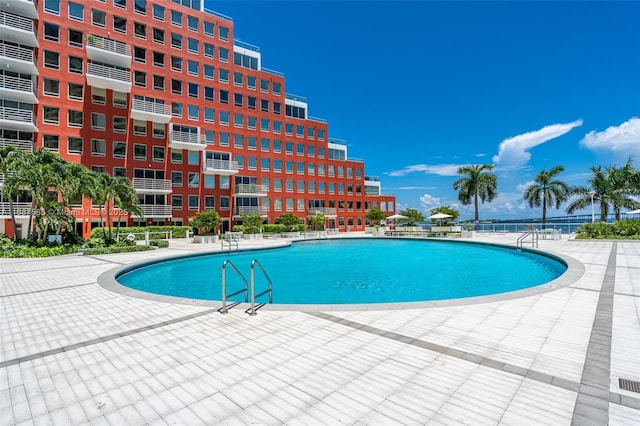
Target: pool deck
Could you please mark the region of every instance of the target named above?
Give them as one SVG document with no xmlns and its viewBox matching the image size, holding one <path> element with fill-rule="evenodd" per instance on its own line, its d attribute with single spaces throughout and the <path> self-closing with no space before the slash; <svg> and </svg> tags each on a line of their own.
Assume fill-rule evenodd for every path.
<svg viewBox="0 0 640 426">
<path fill-rule="evenodd" d="M 313 312 L 262 310 L 255 316 L 248 316 L 240 306 L 221 316 L 216 307 L 138 299 L 110 292 L 97 283 L 98 276 L 116 267 L 151 259 L 220 248 L 218 244 L 196 244 L 175 240 L 170 248 L 146 252 L 92 256 L 73 255 L 40 259 L 0 259 L 0 344 L 0 425 L 27 424 L 169 425 L 230 424 L 390 425 L 394 424 L 543 425 L 640 425 L 640 393 L 620 388 L 619 379 L 640 383 L 640 242 L 568 241 L 566 235 L 560 240 L 540 240 L 539 249 L 578 260 L 586 271 L 574 284 L 549 292 L 507 300 L 485 300 L 481 303 L 408 309 L 352 311 L 337 310 Z M 480 234 L 475 241 L 515 245 L 516 234 Z M 280 240 L 242 241 L 242 247 L 274 245 Z"/>
</svg>

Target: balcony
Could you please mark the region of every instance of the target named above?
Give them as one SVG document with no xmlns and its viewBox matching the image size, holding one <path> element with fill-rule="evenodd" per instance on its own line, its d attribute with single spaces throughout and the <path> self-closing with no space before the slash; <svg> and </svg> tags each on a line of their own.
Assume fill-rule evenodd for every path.
<svg viewBox="0 0 640 426">
<path fill-rule="evenodd" d="M 314 216 L 317 214 L 322 214 L 327 217 L 331 217 L 332 218 L 337 217 L 337 209 L 335 208 L 321 207 L 315 207 L 317 208 L 312 208 L 308 209 L 308 215 L 310 216 Z"/>
<path fill-rule="evenodd" d="M 0 74 L 0 99 L 12 100 L 14 101 L 35 104 L 39 102 L 35 92 L 35 85 L 33 81 L 3 74 Z"/>
<path fill-rule="evenodd" d="M 265 207 L 255 206 L 236 206 L 233 210 L 234 217 L 238 217 L 244 214 L 258 214 L 261 216 L 267 216 L 269 210 Z"/>
<path fill-rule="evenodd" d="M 3 40 L 38 48 L 37 36 L 35 32 L 35 27 L 33 19 L 28 18 L 3 11 L 0 11 L 0 33 Z M 0 4 L 4 4 L 7 0 L 2 0 Z"/>
<path fill-rule="evenodd" d="M 34 0 L 5 0 L 0 2 L 0 11 L 8 12 L 17 15 L 33 19 L 38 19 L 38 15 L 36 5 Z"/>
<path fill-rule="evenodd" d="M 150 101 L 141 99 L 133 99 L 131 111 L 131 118 L 139 120 L 165 124 L 169 123 L 171 119 L 171 109 L 170 105 Z"/>
<path fill-rule="evenodd" d="M 33 111 L 24 109 L 5 107 L 0 107 L 0 128 L 28 132 L 37 132 L 38 129 L 34 121 L 34 116 Z"/>
<path fill-rule="evenodd" d="M 235 189 L 233 196 L 236 197 L 263 197 L 267 196 L 268 189 L 266 185 L 250 184 L 237 184 L 234 189 Z"/>
<path fill-rule="evenodd" d="M 86 75 L 87 83 L 90 86 L 126 93 L 130 92 L 132 87 L 131 78 L 131 72 L 127 70 L 111 67 L 95 63 L 87 63 Z"/>
<path fill-rule="evenodd" d="M 204 163 L 203 174 L 214 175 L 229 176 L 234 175 L 238 173 L 238 165 L 236 161 L 226 160 L 211 159 L 207 159 Z"/>
<path fill-rule="evenodd" d="M 194 133 L 175 130 L 170 131 L 169 148 L 176 149 L 184 149 L 192 151 L 202 151 L 206 148 L 206 144 L 204 140 L 200 141 L 199 133 Z"/>
<path fill-rule="evenodd" d="M 167 205 L 139 204 L 141 205 L 137 205 L 143 210 L 145 219 L 150 218 L 171 218 L 171 206 Z M 140 217 L 132 213 L 131 217 L 136 218 Z"/>
<path fill-rule="evenodd" d="M 171 181 L 166 179 L 140 178 L 132 178 L 132 185 L 136 192 L 140 194 L 168 194 L 172 192 L 172 188 Z"/>
<path fill-rule="evenodd" d="M 32 141 L 24 140 L 10 139 L 0 138 L 0 148 L 4 148 L 11 147 L 15 148 L 15 149 L 27 152 L 33 152 L 34 148 L 34 145 Z"/>
<path fill-rule="evenodd" d="M 130 46 L 124 43 L 114 40 L 94 35 L 89 35 L 87 38 L 86 47 L 87 57 L 91 60 L 105 63 L 124 68 L 129 68 L 132 60 Z"/>
<path fill-rule="evenodd" d="M 13 214 L 17 217 L 25 217 L 29 216 L 32 209 L 32 205 L 31 202 L 15 202 L 11 204 L 11 207 L 9 202 L 4 201 L 0 203 L 0 218 L 10 218 L 13 209 Z"/>
<path fill-rule="evenodd" d="M 38 70 L 35 61 L 34 50 L 0 42 L 0 59 L 4 64 L 4 70 L 9 71 L 27 74 L 38 75 Z"/>
</svg>

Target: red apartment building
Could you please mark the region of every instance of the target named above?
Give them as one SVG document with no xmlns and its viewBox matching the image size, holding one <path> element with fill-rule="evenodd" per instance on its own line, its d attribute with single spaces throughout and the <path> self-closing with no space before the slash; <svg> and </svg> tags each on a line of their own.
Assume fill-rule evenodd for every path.
<svg viewBox="0 0 640 426">
<path fill-rule="evenodd" d="M 327 218 L 327 227 L 344 231 L 365 229 L 367 210 L 376 206 L 391 214 L 395 209 L 395 196 L 382 194 L 379 178 L 366 176 L 364 162 L 348 158 L 345 142 L 329 138 L 327 120 L 310 117 L 306 98 L 287 94 L 284 74 L 263 67 L 259 48 L 234 39 L 234 24 L 232 18 L 204 9 L 204 0 L 10 0 L 0 2 L 0 146 L 12 145 L 27 150 L 46 148 L 73 162 L 80 163 L 94 170 L 130 178 L 146 214 L 127 218 L 127 224 L 186 224 L 195 212 L 213 208 L 224 218 L 224 231 L 241 221 L 242 213 L 259 213 L 269 224 L 282 213 L 293 213 L 304 218 L 321 211 Z M 87 199 L 76 201 L 77 230 L 86 237 L 99 220 L 96 206 Z M 7 200 L 2 199 L 0 211 L 0 232 L 12 234 Z M 14 202 L 24 237 L 29 200 L 22 198 Z"/>
</svg>

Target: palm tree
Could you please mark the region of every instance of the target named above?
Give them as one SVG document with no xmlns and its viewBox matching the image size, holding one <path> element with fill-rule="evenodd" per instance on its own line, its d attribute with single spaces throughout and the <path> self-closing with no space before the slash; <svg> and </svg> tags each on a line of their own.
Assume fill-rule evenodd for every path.
<svg viewBox="0 0 640 426">
<path fill-rule="evenodd" d="M 3 178 L 3 184 L 1 189 L 1 193 L 4 198 L 8 199 L 8 205 L 11 216 L 14 240 L 18 238 L 17 227 L 17 223 L 13 203 L 18 196 L 20 187 L 19 186 L 19 182 L 16 176 L 20 169 L 23 163 L 24 152 L 11 147 L 3 147 L 0 151 L 0 174 Z"/>
<path fill-rule="evenodd" d="M 458 198 L 463 205 L 474 204 L 474 221 L 479 221 L 478 203 L 479 199 L 483 204 L 485 201 L 492 202 L 497 196 L 497 179 L 496 174 L 484 172 L 493 170 L 493 165 L 489 164 L 482 165 L 473 165 L 463 166 L 458 169 L 458 174 L 468 176 L 459 178 L 453 185 L 454 190 L 459 191 Z"/>
<path fill-rule="evenodd" d="M 640 172 L 632 167 L 632 160 L 630 157 L 623 167 L 619 168 L 612 166 L 607 168 L 608 177 L 611 181 L 612 191 L 611 200 L 615 215 L 615 220 L 619 222 L 621 213 L 621 208 L 636 209 L 640 204 L 630 197 L 640 195 Z"/>
<path fill-rule="evenodd" d="M 115 191 L 114 200 L 114 206 L 119 209 L 117 223 L 116 240 L 119 236 L 121 218 L 123 212 L 127 212 L 130 214 L 135 214 L 141 218 L 144 217 L 144 211 L 138 204 L 138 195 L 128 178 L 120 177 L 116 177 L 114 187 Z"/>
<path fill-rule="evenodd" d="M 540 207 L 542 204 L 542 228 L 546 228 L 546 218 L 547 206 L 555 206 L 556 209 L 559 209 L 561 204 L 568 199 L 571 189 L 565 182 L 555 179 L 557 175 L 564 171 L 564 166 L 556 166 L 549 170 L 541 170 L 535 178 L 534 183 L 527 187 L 524 193 L 524 198 L 531 207 Z"/>
</svg>

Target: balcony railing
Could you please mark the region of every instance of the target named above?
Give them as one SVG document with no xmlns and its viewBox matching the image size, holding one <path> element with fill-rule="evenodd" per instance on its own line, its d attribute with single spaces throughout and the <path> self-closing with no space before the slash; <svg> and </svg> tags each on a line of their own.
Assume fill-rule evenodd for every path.
<svg viewBox="0 0 640 426">
<path fill-rule="evenodd" d="M 33 19 L 38 19 L 37 6 L 35 0 L 10 0 L 0 2 L 0 10 L 19 15 Z"/>
<path fill-rule="evenodd" d="M 206 147 L 206 142 L 199 137 L 199 133 L 195 133 L 187 132 L 176 130 L 171 130 L 170 134 L 169 143 L 169 147 L 175 149 L 185 149 L 195 151 L 203 151 Z"/>
<path fill-rule="evenodd" d="M 32 141 L 23 140 L 11 139 L 0 138 L 0 148 L 13 147 L 19 150 L 29 152 L 33 152 L 33 145 L 34 145 Z"/>
<path fill-rule="evenodd" d="M 34 32 L 34 23 L 33 19 L 9 13 L 4 12 L 0 12 L 0 24 L 5 26 L 29 32 Z"/>
<path fill-rule="evenodd" d="M 319 207 L 315 208 L 309 208 L 308 211 L 308 215 L 313 216 L 317 214 L 322 214 L 326 216 L 337 216 L 337 208 Z"/>
<path fill-rule="evenodd" d="M 89 35 L 87 38 L 87 57 L 92 60 L 108 63 L 127 68 L 131 63 L 131 47 L 125 43 L 118 41 L 94 35 Z"/>
<path fill-rule="evenodd" d="M 170 193 L 172 189 L 171 181 L 166 179 L 140 178 L 132 178 L 132 184 L 133 188 L 139 193 Z"/>
<path fill-rule="evenodd" d="M 29 80 L 3 74 L 0 74 L 0 94 L 3 98 L 29 103 L 37 103 L 38 101 L 35 91 L 35 86 L 32 80 Z"/>
<path fill-rule="evenodd" d="M 214 159 L 206 159 L 204 165 L 204 173 L 224 175 L 232 175 L 238 173 L 238 166 L 237 161 Z"/>
<path fill-rule="evenodd" d="M 285 95 L 285 99 L 296 101 L 300 102 L 307 103 L 307 99 L 306 97 L 293 94 L 286 93 Z"/>
<path fill-rule="evenodd" d="M 22 131 L 36 132 L 37 128 L 33 119 L 33 111 L 29 110 L 9 107 L 0 107 L 0 121 L 1 127 Z"/>
<path fill-rule="evenodd" d="M 13 214 L 16 216 L 29 216 L 32 211 L 32 202 L 15 202 L 11 204 L 11 207 L 9 202 L 4 201 L 0 203 L 0 217 L 10 217 L 13 208 Z"/>
<path fill-rule="evenodd" d="M 142 209 L 145 218 L 166 218 L 171 217 L 171 205 L 159 205 L 143 204 L 137 205 Z M 139 217 L 136 215 L 132 214 L 132 217 Z"/>
<path fill-rule="evenodd" d="M 235 194 L 237 195 L 244 194 L 256 196 L 266 196 L 268 191 L 267 185 L 247 184 L 237 184 L 235 187 Z"/>
<path fill-rule="evenodd" d="M 262 216 L 264 216 L 268 214 L 268 210 L 266 207 L 254 206 L 237 206 L 232 210 L 234 210 L 234 214 L 235 216 L 239 216 L 245 214 L 258 214 Z"/>
<path fill-rule="evenodd" d="M 36 64 L 33 50 L 26 48 L 12 45 L 4 43 L 0 43 L 0 56 L 7 57 L 12 59 L 24 61 Z"/>
<path fill-rule="evenodd" d="M 17 15 L 3 11 L 0 11 L 0 38 L 3 40 L 9 41 L 33 47 L 37 47 L 38 43 L 33 19 Z M 0 8 L 2 8 L 7 4 L 12 4 L 2 0 Z"/>
<path fill-rule="evenodd" d="M 157 102 L 154 102 L 142 99 L 137 99 L 133 98 L 131 113 L 132 118 L 147 121 L 149 121 L 166 124 L 170 122 L 171 118 L 171 109 L 170 105 Z"/>
<path fill-rule="evenodd" d="M 131 72 L 127 70 L 111 67 L 95 63 L 88 63 L 86 73 L 88 85 L 105 89 L 109 89 L 127 93 L 131 92 Z"/>
</svg>

